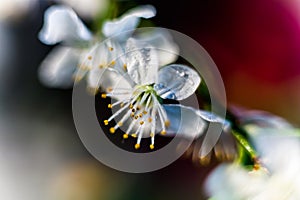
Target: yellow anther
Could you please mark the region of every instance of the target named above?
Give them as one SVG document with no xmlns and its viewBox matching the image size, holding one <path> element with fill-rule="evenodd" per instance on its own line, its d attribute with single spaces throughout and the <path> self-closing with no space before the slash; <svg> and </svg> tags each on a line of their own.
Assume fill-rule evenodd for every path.
<svg viewBox="0 0 300 200">
<path fill-rule="evenodd" d="M 109 47 L 109 51 L 113 51 L 115 49 L 113 47 Z"/>
<path fill-rule="evenodd" d="M 144 110 L 143 113 L 145 116 L 147 113 L 147 111 Z"/>
<path fill-rule="evenodd" d="M 143 125 L 144 123 L 144 121 L 140 121 L 140 125 Z"/>
<path fill-rule="evenodd" d="M 150 116 L 148 119 L 149 124 L 150 123 L 152 122 L 152 118 Z"/>
<path fill-rule="evenodd" d="M 140 144 L 135 144 L 135 149 L 139 149 L 140 148 Z"/>
<path fill-rule="evenodd" d="M 104 125 L 108 125 L 109 123 L 109 121 L 108 120 L 104 120 Z"/>
<path fill-rule="evenodd" d="M 129 115 L 133 118 L 135 116 L 134 113 L 132 113 Z"/>
<path fill-rule="evenodd" d="M 136 109 L 139 110 L 142 108 L 139 106 L 138 105 Z"/>
<path fill-rule="evenodd" d="M 111 67 L 113 67 L 116 63 L 117 62 L 113 60 L 114 61 L 110 61 L 112 62 L 108 65 Z"/>
<path fill-rule="evenodd" d="M 123 134 L 123 139 L 128 139 L 129 135 L 126 133 L 127 134 Z"/>
<path fill-rule="evenodd" d="M 141 112 L 139 115 L 140 119 L 143 115 Z"/>
<path fill-rule="evenodd" d="M 124 107 L 124 103 L 121 103 L 120 106 L 121 108 Z"/>
<path fill-rule="evenodd" d="M 107 96 L 104 92 L 102 95 L 101 93 L 101 98 L 106 98 Z"/>
<path fill-rule="evenodd" d="M 152 143 L 150 146 L 151 151 L 152 150 L 154 149 L 154 145 Z"/>
<path fill-rule="evenodd" d="M 92 60 L 92 56 L 88 56 L 88 60 Z"/>
<path fill-rule="evenodd" d="M 113 88 L 111 87 L 109 87 L 105 90 L 108 92 L 112 92 L 113 90 Z"/>
<path fill-rule="evenodd" d="M 119 122 L 118 125 L 119 126 L 123 126 L 123 122 Z"/>
<path fill-rule="evenodd" d="M 112 104 L 108 104 L 108 108 L 112 109 L 110 108 L 112 108 Z"/>
<path fill-rule="evenodd" d="M 166 131 L 164 130 L 162 130 L 161 133 L 162 135 L 166 135 Z"/>
<path fill-rule="evenodd" d="M 168 127 L 170 126 L 170 121 L 168 120 L 165 121 L 165 126 Z"/>
<path fill-rule="evenodd" d="M 136 119 L 138 119 L 138 116 L 133 117 Z"/>
<path fill-rule="evenodd" d="M 81 76 L 73 76 L 73 79 L 75 83 L 77 83 L 83 79 L 83 77 Z"/>
<path fill-rule="evenodd" d="M 150 137 L 154 137 L 155 134 L 154 133 L 150 133 Z"/>
<path fill-rule="evenodd" d="M 98 68 L 99 67 L 101 69 L 105 66 L 103 64 L 99 64 Z"/>
<path fill-rule="evenodd" d="M 130 103 L 129 108 L 132 109 L 133 107 L 132 103 L 131 105 Z"/>
<path fill-rule="evenodd" d="M 132 110 L 133 114 L 135 111 L 134 107 Z"/>
<path fill-rule="evenodd" d="M 127 65 L 125 63 L 123 66 L 124 70 L 127 70 Z"/>
<path fill-rule="evenodd" d="M 112 126 L 109 130 L 111 134 L 114 134 L 115 132 L 115 128 L 113 127 Z"/>
<path fill-rule="evenodd" d="M 135 138 L 137 137 L 137 134 L 131 134 L 132 137 Z"/>
</svg>

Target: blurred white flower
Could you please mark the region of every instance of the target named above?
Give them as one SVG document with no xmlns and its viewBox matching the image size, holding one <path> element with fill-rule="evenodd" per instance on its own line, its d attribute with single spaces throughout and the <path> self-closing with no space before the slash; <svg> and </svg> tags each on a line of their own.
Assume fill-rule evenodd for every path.
<svg viewBox="0 0 300 200">
<path fill-rule="evenodd" d="M 54 48 L 53 53 L 50 53 L 41 65 L 39 72 L 39 77 L 44 84 L 50 87 L 57 87 L 66 88 L 72 86 L 73 81 L 72 77 L 76 74 L 75 80 L 81 80 L 91 69 L 94 76 L 97 72 L 99 76 L 106 68 L 114 65 L 114 59 L 123 54 L 123 49 L 122 45 L 131 35 L 138 24 L 141 18 L 149 18 L 154 16 L 156 12 L 154 6 L 146 5 L 134 8 L 130 10 L 118 19 L 104 22 L 102 30 L 104 37 L 108 38 L 113 37 L 113 39 L 107 39 L 103 45 L 99 42 L 93 45 L 93 36 L 76 14 L 71 8 L 64 6 L 53 6 L 48 9 L 45 14 L 45 20 L 44 25 L 39 35 L 40 40 L 46 44 L 54 44 L 62 42 L 63 47 L 60 45 Z M 173 61 L 177 58 L 178 48 L 171 39 L 170 35 L 166 32 L 155 32 L 151 35 L 147 35 L 149 41 L 157 41 L 158 48 L 172 48 L 172 53 L 176 55 L 167 56 L 159 60 L 164 63 Z M 96 89 L 96 85 L 91 85 L 88 86 Z M 141 40 L 146 38 L 142 36 Z M 100 41 L 97 37 L 96 41 Z M 93 46 L 89 49 L 87 48 Z"/>
<path fill-rule="evenodd" d="M 53 0 L 58 3 L 62 3 L 67 5 L 73 8 L 81 17 L 86 18 L 88 19 L 93 18 L 100 16 L 103 16 L 108 8 L 109 4 L 109 0 Z"/>
<path fill-rule="evenodd" d="M 0 5 L 0 21 L 9 21 L 16 20 L 25 15 L 30 11 L 33 11 L 33 9 L 37 2 L 37 0 L 1 0 Z"/>
<path fill-rule="evenodd" d="M 215 170 L 210 176 L 207 181 L 206 187 L 208 194 L 217 200 L 253 199 L 258 200 L 272 199 L 273 200 L 291 199 L 293 200 L 300 199 L 300 179 L 298 175 L 300 168 L 300 142 L 299 133 L 293 129 L 256 129 L 257 133 L 254 139 L 255 146 L 261 156 L 261 163 L 263 167 L 257 170 L 248 171 L 240 166 L 234 165 L 222 165 Z"/>
</svg>

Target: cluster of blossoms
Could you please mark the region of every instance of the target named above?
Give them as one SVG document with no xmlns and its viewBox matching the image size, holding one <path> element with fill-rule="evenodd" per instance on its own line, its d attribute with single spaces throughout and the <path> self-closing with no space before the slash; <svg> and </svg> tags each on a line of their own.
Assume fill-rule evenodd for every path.
<svg viewBox="0 0 300 200">
<path fill-rule="evenodd" d="M 140 149 L 142 138 L 151 138 L 150 149 L 155 149 L 155 137 L 158 133 L 164 136 L 173 136 L 177 134 L 184 138 L 199 138 L 205 131 L 208 123 L 217 123 L 223 125 L 223 133 L 214 147 L 215 156 L 224 160 L 234 160 L 234 164 L 224 164 L 217 168 L 209 177 L 206 183 L 206 190 L 211 197 L 218 200 L 253 199 L 300 199 L 300 181 L 296 174 L 300 169 L 298 157 L 300 153 L 299 132 L 283 119 L 261 112 L 241 112 L 233 114 L 239 120 L 231 119 L 232 123 L 210 112 L 179 104 L 167 104 L 165 100 L 181 101 L 193 95 L 201 83 L 201 76 L 191 67 L 183 64 L 175 64 L 180 50 L 166 29 L 144 29 L 147 31 L 139 32 L 135 30 L 142 18 L 147 19 L 154 17 L 156 13 L 155 7 L 149 5 L 141 6 L 132 9 L 116 19 L 104 21 L 100 32 L 94 35 L 84 24 L 72 9 L 66 6 L 56 5 L 51 7 L 46 11 L 44 25 L 39 35 L 40 40 L 44 43 L 50 45 L 58 44 L 46 58 L 41 65 L 39 72 L 40 80 L 49 87 L 69 88 L 77 81 L 86 80 L 88 91 L 94 94 L 101 91 L 101 98 L 111 98 L 111 102 L 106 106 L 112 110 L 112 115 L 101 123 L 106 126 L 110 126 L 108 131 L 113 135 L 119 128 L 124 132 L 122 136 L 125 140 L 131 136 L 136 138 L 135 149 Z M 199 159 L 201 146 L 195 146 L 192 151 L 193 158 Z M 243 160 L 244 153 L 248 155 L 249 167 Z M 201 158 L 204 163 L 209 160 L 211 155 Z M 288 151 L 291 159 L 285 155 Z"/>
<path fill-rule="evenodd" d="M 156 11 L 153 6 L 145 5 L 130 10 L 119 18 L 104 22 L 101 32 L 101 36 L 95 36 L 90 32 L 72 9 L 65 6 L 52 6 L 46 11 L 44 25 L 39 35 L 40 41 L 50 45 L 60 43 L 49 55 L 42 64 L 39 73 L 41 81 L 51 87 L 60 87 L 64 88 L 72 86 L 73 80 L 79 81 L 86 77 L 88 90 L 94 94 L 102 90 L 101 98 L 110 97 L 114 102 L 107 106 L 113 110 L 112 116 L 104 120 L 103 125 L 111 125 L 113 121 L 117 123 L 108 130 L 113 134 L 118 128 L 124 131 L 123 138 L 126 139 L 130 136 L 138 138 L 134 148 L 139 149 L 143 137 L 151 137 L 150 149 L 154 149 L 154 139 L 156 134 L 171 136 L 181 133 L 182 137 L 193 138 L 198 137 L 204 132 L 207 122 L 224 123 L 226 121 L 209 112 L 199 110 L 179 104 L 163 104 L 165 98 L 179 101 L 187 98 L 195 93 L 201 81 L 199 74 L 189 66 L 178 64 L 168 64 L 173 63 L 177 60 L 179 49 L 168 32 L 163 29 L 153 29 L 140 33 L 134 30 L 138 25 L 141 18 L 150 18 L 155 16 Z"/>
</svg>

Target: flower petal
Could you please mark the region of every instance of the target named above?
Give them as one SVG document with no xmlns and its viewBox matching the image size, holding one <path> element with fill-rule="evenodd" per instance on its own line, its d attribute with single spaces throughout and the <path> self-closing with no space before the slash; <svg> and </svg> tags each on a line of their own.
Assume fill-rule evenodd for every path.
<svg viewBox="0 0 300 200">
<path fill-rule="evenodd" d="M 179 53 L 179 49 L 178 45 L 174 42 L 171 35 L 167 30 L 163 29 L 159 28 L 161 29 L 155 29 L 152 31 L 144 33 L 136 34 L 135 39 L 151 44 L 156 50 L 158 55 L 159 66 L 164 66 L 173 62 L 176 61 Z"/>
<path fill-rule="evenodd" d="M 191 68 L 184 65 L 174 64 L 161 68 L 158 73 L 158 82 L 155 86 L 155 88 L 158 93 L 162 98 L 180 100 L 184 99 L 190 96 L 195 92 L 199 85 L 201 81 L 201 79 L 197 72 Z"/>
<path fill-rule="evenodd" d="M 39 78 L 42 83 L 49 87 L 62 88 L 68 88 L 72 86 L 73 84 L 73 74 L 75 71 L 77 67 L 81 51 L 77 49 L 68 47 L 60 46 L 58 46 L 53 49 L 48 55 L 42 63 L 39 69 Z"/>
<path fill-rule="evenodd" d="M 126 49 L 126 54 L 127 68 L 129 76 L 131 77 L 134 82 L 140 85 L 143 85 L 155 83 L 157 81 L 158 71 L 158 61 L 156 52 L 154 48 L 148 44 L 146 43 L 140 42 L 132 38 L 131 38 L 127 40 Z"/>
<path fill-rule="evenodd" d="M 80 41 L 87 41 L 92 39 L 92 35 L 75 13 L 72 9 L 66 6 L 58 5 L 54 5 L 56 6 L 52 6 L 46 10 L 44 20 L 44 24 L 42 29 L 39 34 L 39 38 L 42 42 L 46 44 L 51 45 L 61 42 L 72 43 Z"/>
<path fill-rule="evenodd" d="M 166 111 L 167 115 L 167 116 L 170 122 L 170 125 L 167 130 L 168 133 L 167 136 L 174 136 L 174 134 L 179 134 L 183 137 L 188 138 L 195 138 L 203 134 L 203 132 L 205 128 L 206 127 L 205 122 L 202 118 L 198 116 L 195 109 L 193 108 L 177 104 L 167 104 L 163 105 L 163 106 Z"/>
<path fill-rule="evenodd" d="M 149 5 L 144 5 L 132 9 L 125 13 L 120 19 L 116 19 L 112 21 L 106 21 L 103 25 L 102 31 L 104 35 L 108 38 L 121 33 L 124 33 L 118 36 L 119 41 L 124 41 L 129 38 L 133 31 L 138 25 L 140 21 L 140 18 L 145 18 L 147 19 L 152 17 L 155 16 L 156 12 L 155 8 L 153 6 Z"/>
<path fill-rule="evenodd" d="M 117 70 L 109 68 L 107 70 L 106 68 L 99 79 L 101 87 L 106 91 L 109 89 L 110 89 L 112 94 L 113 94 L 112 98 L 114 99 L 121 100 L 127 99 L 132 96 L 131 95 L 132 90 L 133 86 L 128 77 L 126 77 L 126 74 L 120 74 Z"/>
<path fill-rule="evenodd" d="M 215 114 L 208 111 L 201 110 L 197 110 L 197 115 L 198 115 L 205 120 L 209 122 L 219 123 L 223 124 L 223 129 L 227 132 L 230 127 L 230 122 L 225 119 L 222 118 L 216 115 Z"/>
</svg>

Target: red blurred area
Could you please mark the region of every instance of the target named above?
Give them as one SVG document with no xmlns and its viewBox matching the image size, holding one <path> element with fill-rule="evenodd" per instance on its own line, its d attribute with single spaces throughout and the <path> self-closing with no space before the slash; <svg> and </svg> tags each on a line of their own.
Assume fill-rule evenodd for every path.
<svg viewBox="0 0 300 200">
<path fill-rule="evenodd" d="M 159 17 L 158 24 L 178 30 L 190 36 L 198 41 L 209 53 L 219 68 L 223 77 L 225 84 L 229 103 L 236 104 L 254 109 L 261 109 L 270 111 L 280 115 L 300 125 L 300 120 L 298 116 L 300 109 L 300 96 L 299 92 L 300 76 L 300 13 L 300 0 L 231 0 L 225 1 L 219 0 L 201 1 L 187 1 L 170 4 L 169 2 L 158 8 Z M 167 13 L 159 14 L 165 10 Z"/>
</svg>

